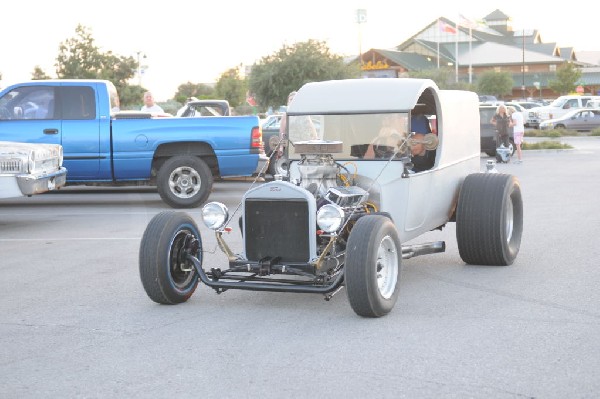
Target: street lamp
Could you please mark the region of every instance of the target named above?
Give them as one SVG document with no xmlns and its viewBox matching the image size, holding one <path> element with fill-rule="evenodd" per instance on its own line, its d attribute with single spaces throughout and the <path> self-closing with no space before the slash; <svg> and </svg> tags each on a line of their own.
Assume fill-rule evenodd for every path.
<svg viewBox="0 0 600 399">
<path fill-rule="evenodd" d="M 357 9 L 356 12 L 355 17 L 355 21 L 358 25 L 359 31 L 359 54 L 360 66 L 362 67 L 363 63 L 362 58 L 362 33 L 361 26 L 362 24 L 367 22 L 367 10 L 365 9 Z"/>
<path fill-rule="evenodd" d="M 138 84 L 141 88 L 142 84 L 142 74 L 144 70 L 141 64 L 141 60 L 146 58 L 146 54 L 141 51 L 137 51 L 136 53 L 137 57 L 138 71 L 137 69 L 138 79 Z"/>
<path fill-rule="evenodd" d="M 526 99 L 525 94 L 525 31 L 526 30 L 522 29 L 522 88 L 521 86 L 522 92 L 522 99 L 524 100 Z"/>
</svg>

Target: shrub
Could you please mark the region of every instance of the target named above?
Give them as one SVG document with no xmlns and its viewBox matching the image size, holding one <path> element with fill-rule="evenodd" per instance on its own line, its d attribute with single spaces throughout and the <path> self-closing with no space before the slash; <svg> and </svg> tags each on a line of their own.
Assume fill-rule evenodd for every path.
<svg viewBox="0 0 600 399">
<path fill-rule="evenodd" d="M 555 141 L 545 140 L 547 141 L 543 141 L 535 143 L 529 143 L 523 142 L 521 146 L 522 150 L 527 150 L 550 149 L 570 149 L 574 148 L 571 145 Z"/>
</svg>

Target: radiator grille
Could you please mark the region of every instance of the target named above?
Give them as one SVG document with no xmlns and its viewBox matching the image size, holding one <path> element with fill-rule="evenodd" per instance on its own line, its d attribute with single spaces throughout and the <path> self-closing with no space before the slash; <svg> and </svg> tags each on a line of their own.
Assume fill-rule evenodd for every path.
<svg viewBox="0 0 600 399">
<path fill-rule="evenodd" d="M 0 173 L 22 173 L 23 169 L 22 159 L 6 159 L 4 160 L 0 160 Z"/>
<path fill-rule="evenodd" d="M 277 200 L 247 199 L 245 203 L 245 227 L 246 255 L 249 260 L 256 261 L 268 256 L 273 257 L 280 257 L 285 262 L 309 262 L 309 230 L 308 226 L 309 220 L 307 201 L 298 199 L 284 200 Z"/>
</svg>

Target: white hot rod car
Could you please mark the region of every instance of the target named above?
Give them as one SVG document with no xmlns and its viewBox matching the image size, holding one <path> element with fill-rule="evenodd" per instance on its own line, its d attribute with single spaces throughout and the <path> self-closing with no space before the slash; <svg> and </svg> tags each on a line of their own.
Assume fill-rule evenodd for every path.
<svg viewBox="0 0 600 399">
<path fill-rule="evenodd" d="M 444 252 L 444 241 L 407 244 L 427 232 L 455 222 L 459 255 L 465 263 L 480 265 L 511 265 L 519 252 L 523 225 L 523 207 L 519 181 L 514 176 L 480 171 L 480 155 L 478 97 L 474 92 L 441 90 L 429 79 L 359 79 L 309 83 L 300 88 L 288 109 L 284 154 L 290 163 L 287 174 L 248 190 L 242 198 L 241 216 L 230 215 L 225 204 L 210 202 L 202 208 L 203 221 L 214 233 L 225 258 L 222 265 L 203 266 L 203 246 L 197 223 L 186 213 L 169 211 L 158 214 L 150 221 L 142 238 L 139 256 L 140 277 L 147 294 L 155 303 L 170 304 L 182 303 L 192 295 L 200 281 L 219 293 L 231 289 L 323 294 L 328 299 L 345 287 L 351 308 L 360 316 L 379 317 L 391 311 L 398 297 L 402 261 L 415 256 Z M 243 238 L 243 251 L 235 254 L 222 235 L 239 224 Z"/>
<path fill-rule="evenodd" d="M 62 166 L 63 158 L 63 149 L 61 145 L 55 144 L 38 144 L 0 141 L 0 198 L 11 198 L 34 195 L 58 189 L 65 185 L 67 170 Z"/>
</svg>

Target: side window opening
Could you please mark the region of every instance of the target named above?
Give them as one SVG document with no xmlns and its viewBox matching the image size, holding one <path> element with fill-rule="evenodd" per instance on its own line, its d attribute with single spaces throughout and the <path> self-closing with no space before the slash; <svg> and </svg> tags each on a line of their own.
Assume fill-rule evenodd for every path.
<svg viewBox="0 0 600 399">
<path fill-rule="evenodd" d="M 63 86 L 61 89 L 61 102 L 63 119 L 70 120 L 87 120 L 96 118 L 96 103 L 94 90 L 90 87 Z"/>
<path fill-rule="evenodd" d="M 0 119 L 4 120 L 17 119 L 55 119 L 55 88 L 50 86 L 23 86 L 15 89 L 5 95 L 0 101 Z"/>
<path fill-rule="evenodd" d="M 433 93 L 429 90 L 425 90 L 418 99 L 417 103 L 410 113 L 410 130 L 415 140 L 415 145 L 411 147 L 413 170 L 417 172 L 428 170 L 434 167 L 436 158 L 438 140 L 437 139 L 438 130 L 437 121 L 437 112 L 435 100 Z M 426 136 L 431 134 L 435 136 Z"/>
</svg>

